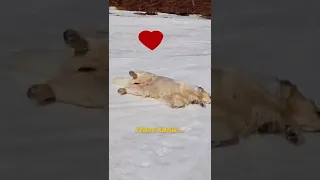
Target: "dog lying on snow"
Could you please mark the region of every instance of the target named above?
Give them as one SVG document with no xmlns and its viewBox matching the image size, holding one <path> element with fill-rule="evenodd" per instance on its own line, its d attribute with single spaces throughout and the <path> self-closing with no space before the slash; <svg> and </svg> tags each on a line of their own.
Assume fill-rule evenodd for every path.
<svg viewBox="0 0 320 180">
<path fill-rule="evenodd" d="M 194 87 L 187 84 L 183 82 L 177 81 L 163 76 L 159 76 L 149 72 L 141 71 L 130 71 L 129 74 L 132 78 L 126 77 L 118 77 L 113 79 L 113 84 L 119 85 L 124 87 L 118 89 L 118 93 L 122 95 L 129 94 L 137 96 L 148 97 L 161 100 L 165 102 L 169 106 L 172 108 L 181 108 L 186 106 L 190 104 L 198 104 L 203 107 L 207 104 L 211 104 L 211 98 L 209 94 L 201 87 Z"/>
<path fill-rule="evenodd" d="M 82 37 L 76 30 L 68 29 L 63 32 L 63 38 L 66 44 L 74 50 L 74 56 L 68 60 L 67 67 L 56 76 L 42 83 L 33 85 L 28 89 L 27 94 L 28 98 L 36 101 L 40 105 L 44 105 L 51 104 L 55 102 L 60 102 L 88 108 L 102 108 L 106 107 L 106 99 L 108 71 L 108 59 L 109 55 L 108 50 L 108 39 L 89 39 Z M 96 42 L 100 40 L 100 43 Z"/>
<path fill-rule="evenodd" d="M 286 80 L 280 80 L 274 77 L 265 77 L 258 74 L 236 70 L 216 69 L 212 69 L 213 88 L 212 99 L 212 147 L 219 147 L 237 144 L 240 137 L 247 137 L 254 134 L 275 134 L 284 136 L 291 143 L 299 145 L 304 143 L 304 138 L 302 132 L 318 132 L 320 129 L 320 111 L 313 101 L 309 100 L 298 90 L 297 86 Z"/>
</svg>

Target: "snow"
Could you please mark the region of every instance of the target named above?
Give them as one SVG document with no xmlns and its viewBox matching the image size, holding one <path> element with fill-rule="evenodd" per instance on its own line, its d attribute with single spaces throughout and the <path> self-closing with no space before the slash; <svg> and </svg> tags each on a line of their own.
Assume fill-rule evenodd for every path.
<svg viewBox="0 0 320 180">
<path fill-rule="evenodd" d="M 129 12 L 110 9 L 109 24 L 110 73 L 109 106 L 109 171 L 111 180 L 211 180 L 211 125 L 210 104 L 205 109 L 198 106 L 191 106 L 181 109 L 172 109 L 160 102 L 150 99 L 145 99 L 128 95 L 120 96 L 117 92 L 117 86 L 111 84 L 113 77 L 128 76 L 129 70 L 142 70 L 184 81 L 190 84 L 201 86 L 211 93 L 211 70 L 211 21 L 198 18 L 198 16 L 184 17 L 162 14 L 155 16 L 139 16 Z M 138 41 L 138 33 L 144 30 L 160 30 L 165 36 L 159 47 L 152 52 Z M 136 127 L 147 127 L 151 128 L 166 127 L 180 128 L 186 131 L 182 133 L 135 133 Z"/>
</svg>

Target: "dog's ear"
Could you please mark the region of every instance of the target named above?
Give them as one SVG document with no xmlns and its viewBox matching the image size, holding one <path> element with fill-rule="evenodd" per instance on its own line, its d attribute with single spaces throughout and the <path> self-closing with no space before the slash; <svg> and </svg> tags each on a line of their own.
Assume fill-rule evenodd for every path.
<svg viewBox="0 0 320 180">
<path fill-rule="evenodd" d="M 87 53 L 89 49 L 89 45 L 87 40 L 83 37 L 75 30 L 71 29 L 68 29 L 63 32 L 63 38 L 65 43 L 74 50 L 75 55 L 82 55 Z"/>
<path fill-rule="evenodd" d="M 316 105 L 315 101 L 311 100 L 311 102 L 315 108 L 317 114 L 320 118 L 320 108 Z"/>
<path fill-rule="evenodd" d="M 288 80 L 281 80 L 277 79 L 280 83 L 281 85 L 290 86 L 291 87 L 295 85 L 290 81 Z"/>
<path fill-rule="evenodd" d="M 202 87 L 198 87 L 199 92 L 201 93 L 205 92 L 203 88 Z"/>
</svg>

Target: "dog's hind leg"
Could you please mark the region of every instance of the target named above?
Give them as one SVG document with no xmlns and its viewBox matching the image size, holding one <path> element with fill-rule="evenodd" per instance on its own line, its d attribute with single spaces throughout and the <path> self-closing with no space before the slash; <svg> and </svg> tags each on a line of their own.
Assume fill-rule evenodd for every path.
<svg viewBox="0 0 320 180">
<path fill-rule="evenodd" d="M 165 96 L 162 98 L 166 103 L 169 107 L 174 108 L 180 108 L 185 107 L 188 101 L 188 99 L 187 98 L 182 96 L 183 95 L 176 94 L 172 94 L 174 95 L 169 95 Z"/>
</svg>

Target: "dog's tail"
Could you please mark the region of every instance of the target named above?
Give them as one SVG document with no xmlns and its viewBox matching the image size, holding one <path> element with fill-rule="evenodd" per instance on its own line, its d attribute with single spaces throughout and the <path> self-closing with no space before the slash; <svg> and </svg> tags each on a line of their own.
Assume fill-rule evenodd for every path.
<svg viewBox="0 0 320 180">
<path fill-rule="evenodd" d="M 129 85 L 130 85 L 131 81 L 132 78 L 128 77 L 116 77 L 112 79 L 112 84 L 120 86 L 124 86 L 122 87 Z"/>
</svg>

